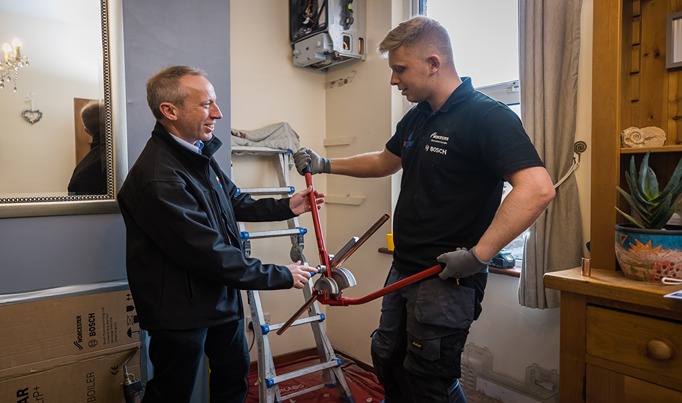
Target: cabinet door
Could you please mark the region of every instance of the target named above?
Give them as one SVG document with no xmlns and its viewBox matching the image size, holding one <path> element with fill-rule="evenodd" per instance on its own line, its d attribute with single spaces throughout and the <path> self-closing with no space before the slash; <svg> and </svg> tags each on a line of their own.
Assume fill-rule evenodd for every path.
<svg viewBox="0 0 682 403">
<path fill-rule="evenodd" d="M 586 398 L 586 402 L 591 403 L 659 403 L 682 402 L 682 392 L 669 389 L 662 386 L 651 383 L 606 369 L 592 365 L 587 365 Z"/>
</svg>

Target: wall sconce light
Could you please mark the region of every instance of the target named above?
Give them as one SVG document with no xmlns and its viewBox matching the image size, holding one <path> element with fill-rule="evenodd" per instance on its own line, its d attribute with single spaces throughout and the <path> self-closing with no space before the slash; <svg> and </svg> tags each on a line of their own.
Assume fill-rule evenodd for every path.
<svg viewBox="0 0 682 403">
<path fill-rule="evenodd" d="M 6 43 L 1 47 L 5 57 L 0 61 L 0 89 L 4 89 L 6 83 L 12 83 L 14 92 L 17 92 L 17 87 L 18 73 L 19 69 L 29 64 L 29 61 L 27 57 L 21 55 L 21 48 L 22 44 L 18 38 L 14 38 L 12 41 L 12 45 Z"/>
</svg>

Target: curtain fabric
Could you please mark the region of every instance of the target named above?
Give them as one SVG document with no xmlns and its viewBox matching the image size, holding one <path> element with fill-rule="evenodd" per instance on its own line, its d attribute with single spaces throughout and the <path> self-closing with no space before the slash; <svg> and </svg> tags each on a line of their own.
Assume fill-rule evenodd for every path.
<svg viewBox="0 0 682 403">
<path fill-rule="evenodd" d="M 519 0 L 521 114 L 526 130 L 555 183 L 570 170 L 573 162 L 576 123 L 577 82 L 580 39 L 580 16 L 582 0 Z M 519 304 L 533 308 L 554 308 L 559 306 L 559 291 L 544 288 L 543 277 L 546 272 L 568 269 L 580 265 L 582 254 L 582 227 L 576 178 L 573 174 L 556 189 L 556 197 L 547 209 L 531 227 L 526 242 L 518 292 Z"/>
</svg>

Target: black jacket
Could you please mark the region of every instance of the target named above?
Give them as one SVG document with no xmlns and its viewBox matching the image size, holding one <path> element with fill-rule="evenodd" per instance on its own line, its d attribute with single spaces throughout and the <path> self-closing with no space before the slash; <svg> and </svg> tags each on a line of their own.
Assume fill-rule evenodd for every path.
<svg viewBox="0 0 682 403">
<path fill-rule="evenodd" d="M 98 133 L 93 139 L 90 150 L 76 166 L 73 172 L 68 187 L 68 195 L 84 195 L 93 194 L 98 195 L 107 193 L 107 174 L 105 162 L 107 157 L 104 152 L 105 148 L 101 143 L 100 135 Z"/>
<path fill-rule="evenodd" d="M 127 254 L 126 259 L 128 280 L 140 319 L 141 327 L 149 330 L 202 328 L 237 320 L 244 316 L 239 289 L 284 289 L 293 286 L 293 278 L 287 267 L 261 263 L 258 259 L 245 257 L 240 248 L 236 221 L 272 221 L 288 219 L 294 216 L 288 205 L 288 199 L 265 199 L 255 200 L 247 194 L 237 194 L 237 187 L 222 171 L 212 156 L 222 144 L 216 137 L 205 144 L 201 155 L 194 153 L 177 142 L 158 122 L 147 144 L 130 171 L 118 195 L 118 201 L 126 227 Z"/>
</svg>

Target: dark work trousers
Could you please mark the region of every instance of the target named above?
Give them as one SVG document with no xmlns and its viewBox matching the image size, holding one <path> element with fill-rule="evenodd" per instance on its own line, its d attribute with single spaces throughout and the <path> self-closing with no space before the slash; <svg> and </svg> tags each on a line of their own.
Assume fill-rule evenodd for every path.
<svg viewBox="0 0 682 403">
<path fill-rule="evenodd" d="M 185 403 L 190 401 L 202 356 L 206 354 L 210 368 L 209 391 L 211 403 L 244 403 L 248 389 L 247 379 L 249 366 L 249 357 L 244 332 L 243 319 L 239 321 L 208 328 L 184 330 L 158 330 L 150 331 L 149 355 L 154 371 L 154 377 L 146 383 L 143 403 Z"/>
<path fill-rule="evenodd" d="M 487 271 L 463 280 L 442 280 L 437 276 L 402 288 L 383 297 L 380 322 L 379 326 L 373 334 L 371 351 L 374 368 L 378 378 L 385 390 L 385 403 L 465 403 L 466 399 L 458 381 L 461 375 L 460 362 L 470 325 L 480 312 L 480 304 L 487 279 Z M 387 286 L 407 277 L 392 267 L 386 281 Z"/>
</svg>

